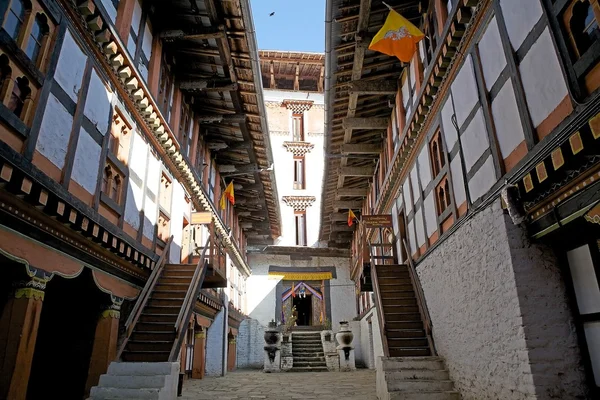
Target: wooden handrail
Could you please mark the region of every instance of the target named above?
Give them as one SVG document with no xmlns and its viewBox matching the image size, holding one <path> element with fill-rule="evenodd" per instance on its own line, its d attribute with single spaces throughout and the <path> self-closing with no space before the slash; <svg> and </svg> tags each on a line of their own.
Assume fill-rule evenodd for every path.
<svg viewBox="0 0 600 400">
<path fill-rule="evenodd" d="M 173 239 L 173 235 L 171 235 L 165 246 L 165 247 L 156 265 L 138 298 L 125 324 L 125 337 L 119 350 L 117 359 L 119 359 L 139 318 L 158 280 L 163 269 L 168 256 Z"/>
<path fill-rule="evenodd" d="M 407 260 L 409 273 L 418 301 L 421 317 L 424 323 L 425 331 L 429 347 L 432 355 L 436 355 L 435 347 L 433 342 L 432 329 L 432 325 L 425 298 L 416 270 L 415 266 L 412 260 L 411 254 L 405 239 L 402 239 L 402 245 L 404 248 L 407 255 Z"/>
<path fill-rule="evenodd" d="M 389 352 L 387 339 L 387 335 L 385 325 L 385 318 L 383 308 L 383 304 L 380 290 L 378 282 L 375 259 L 373 257 L 373 249 L 369 240 L 368 243 L 370 250 L 371 272 L 371 276 L 374 289 L 376 295 L 375 298 L 376 305 L 380 332 L 382 343 L 383 348 L 384 356 L 389 357 Z"/>
<path fill-rule="evenodd" d="M 168 360 L 172 362 L 176 361 L 178 354 L 185 332 L 185 326 L 189 320 L 190 314 L 193 310 L 193 305 L 200 292 L 202 284 L 204 280 L 208 264 L 206 258 L 206 252 L 209 246 L 211 240 L 211 236 L 209 236 L 203 249 L 198 262 L 191 281 L 174 326 L 176 337 Z"/>
</svg>

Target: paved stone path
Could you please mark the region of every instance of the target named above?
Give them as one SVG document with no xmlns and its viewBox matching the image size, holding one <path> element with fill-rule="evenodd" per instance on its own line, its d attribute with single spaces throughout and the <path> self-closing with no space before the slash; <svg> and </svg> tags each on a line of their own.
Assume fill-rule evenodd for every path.
<svg viewBox="0 0 600 400">
<path fill-rule="evenodd" d="M 264 373 L 260 371 L 253 371 L 243 370 L 230 373 L 223 377 L 206 377 L 201 380 L 187 380 L 184 384 L 182 400 L 255 400 L 263 399 L 272 400 L 303 399 L 335 400 L 339 399 L 360 400 L 376 400 L 375 377 L 375 370 L 358 370 L 354 372 L 305 372 Z"/>
</svg>

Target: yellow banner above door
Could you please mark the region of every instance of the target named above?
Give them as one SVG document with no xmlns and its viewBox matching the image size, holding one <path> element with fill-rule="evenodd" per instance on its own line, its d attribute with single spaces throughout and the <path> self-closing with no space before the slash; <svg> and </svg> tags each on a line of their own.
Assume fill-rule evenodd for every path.
<svg viewBox="0 0 600 400">
<path fill-rule="evenodd" d="M 270 278 L 275 279 L 290 280 L 294 281 L 317 280 L 329 280 L 333 279 L 331 272 L 289 272 L 271 271 L 268 273 Z"/>
</svg>

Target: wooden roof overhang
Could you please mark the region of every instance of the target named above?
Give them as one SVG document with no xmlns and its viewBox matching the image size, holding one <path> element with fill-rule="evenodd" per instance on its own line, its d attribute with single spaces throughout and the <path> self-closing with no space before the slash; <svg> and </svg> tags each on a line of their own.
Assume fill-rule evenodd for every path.
<svg viewBox="0 0 600 400">
<path fill-rule="evenodd" d="M 261 70 L 263 83 L 265 88 L 285 90 L 294 90 L 314 92 L 323 92 L 323 88 L 325 68 L 324 53 L 319 53 L 284 51 L 262 50 L 259 53 Z"/>
<path fill-rule="evenodd" d="M 327 7 L 332 7 L 331 29 L 325 31 L 331 44 L 329 60 L 325 73 L 330 77 L 325 87 L 326 99 L 326 156 L 323 187 L 322 216 L 320 239 L 328 241 L 330 247 L 348 247 L 352 237 L 352 232 L 347 232 L 346 215 L 351 208 L 358 216 L 372 180 L 383 144 L 399 79 L 404 67 L 398 59 L 384 54 L 368 50 L 371 39 L 383 25 L 389 11 L 381 0 L 328 0 Z M 417 26 L 421 18 L 421 0 L 388 0 L 388 4 Z"/>
<path fill-rule="evenodd" d="M 208 146 L 215 156 L 222 178 L 228 183 L 231 177 L 234 181 L 236 200 L 240 200 L 235 206 L 250 244 L 267 244 L 280 234 L 280 219 L 274 175 L 271 167 L 273 162 L 266 122 L 256 44 L 247 0 L 174 0 L 166 2 L 154 0 L 152 4 L 155 18 L 154 25 L 164 42 L 163 48 L 169 58 L 174 60 L 174 73 L 186 99 L 202 123 L 201 132 Z"/>
</svg>

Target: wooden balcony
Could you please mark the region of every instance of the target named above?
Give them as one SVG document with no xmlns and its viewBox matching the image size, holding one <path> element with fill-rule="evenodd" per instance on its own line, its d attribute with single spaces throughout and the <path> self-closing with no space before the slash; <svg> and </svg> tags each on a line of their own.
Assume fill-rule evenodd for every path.
<svg viewBox="0 0 600 400">
<path fill-rule="evenodd" d="M 184 242 L 188 241 L 188 246 L 184 246 L 183 255 L 184 262 L 192 264 L 197 264 L 204 248 L 204 238 L 206 234 L 210 235 L 209 247 L 206 252 L 204 257 L 208 259 L 208 267 L 202 288 L 218 288 L 227 287 L 226 249 L 215 228 L 214 222 L 206 225 L 201 225 L 191 226 L 186 234 L 187 238 Z"/>
</svg>

